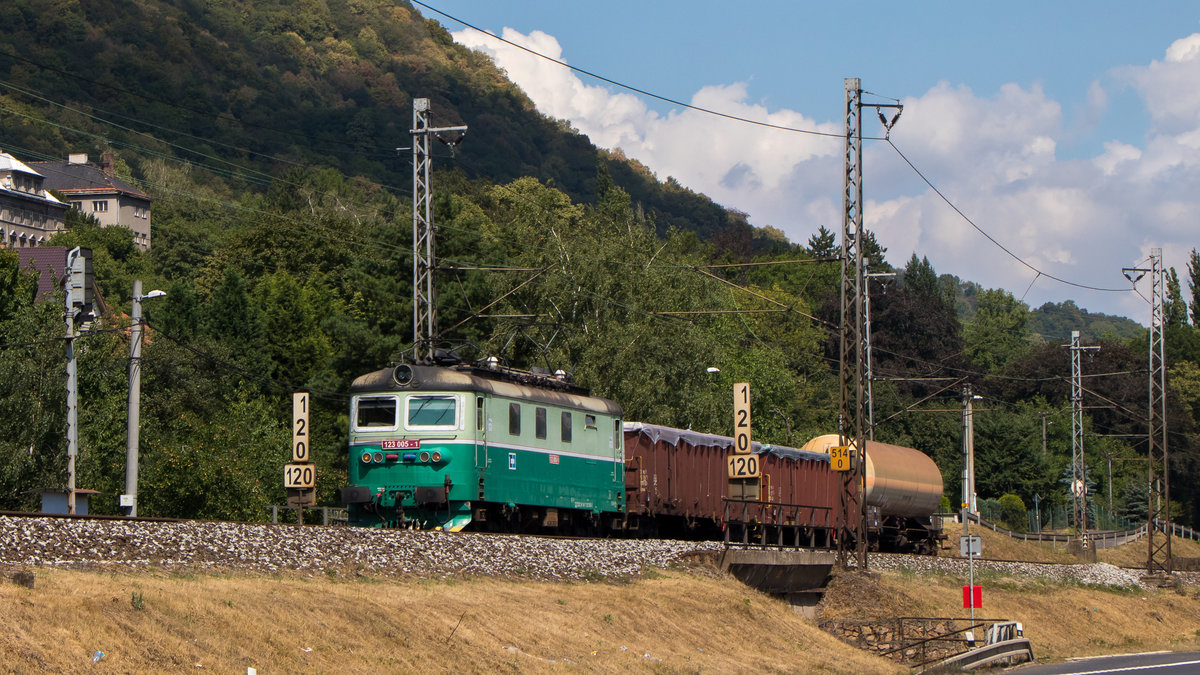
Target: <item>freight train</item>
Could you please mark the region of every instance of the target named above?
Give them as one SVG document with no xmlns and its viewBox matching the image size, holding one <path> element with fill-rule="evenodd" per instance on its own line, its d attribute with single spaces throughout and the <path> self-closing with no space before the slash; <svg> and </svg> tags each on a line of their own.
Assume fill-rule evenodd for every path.
<svg viewBox="0 0 1200 675">
<path fill-rule="evenodd" d="M 621 406 L 572 384 L 564 375 L 515 370 L 491 361 L 478 364 L 434 365 L 403 364 L 362 375 L 351 384 L 349 481 L 340 493 L 352 524 L 376 527 L 721 539 L 743 543 L 833 549 L 843 529 L 842 475 L 831 470 L 828 447 L 837 443 L 837 435 L 818 437 L 799 449 L 753 444 L 761 465 L 762 480 L 739 499 L 729 499 L 726 459 L 734 439 L 656 425 L 624 422 Z M 934 553 L 939 532 L 931 520 L 942 493 L 941 473 L 926 455 L 910 448 L 867 442 L 868 543 L 876 550 Z"/>
</svg>

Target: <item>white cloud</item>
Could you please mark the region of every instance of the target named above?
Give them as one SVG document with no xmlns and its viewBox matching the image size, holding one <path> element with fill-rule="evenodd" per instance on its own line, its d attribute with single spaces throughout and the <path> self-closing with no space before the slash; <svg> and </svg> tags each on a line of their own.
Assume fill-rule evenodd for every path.
<svg viewBox="0 0 1200 675">
<path fill-rule="evenodd" d="M 1117 167 L 1122 163 L 1139 159 L 1143 156 L 1141 150 L 1133 146 L 1114 141 L 1110 141 L 1104 144 L 1105 153 L 1093 160 L 1105 176 L 1111 176 L 1115 175 Z"/>
<path fill-rule="evenodd" d="M 945 82 L 904 101 L 904 115 L 890 135 L 898 148 L 960 209 L 1008 250 L 1047 274 L 1098 288 L 1128 288 L 1119 270 L 1144 258 L 1151 246 L 1164 248 L 1165 263 L 1183 271 L 1188 251 L 1199 246 L 1196 223 L 1200 199 L 1200 33 L 1173 42 L 1162 60 L 1120 69 L 1114 74 L 1134 87 L 1147 105 L 1152 123 L 1142 147 L 1116 141 L 1104 142 L 1104 152 L 1090 159 L 1062 160 L 1055 152 L 1068 133 L 1092 132 L 1108 105 L 1108 94 L 1097 81 L 1089 84 L 1085 111 L 1074 130 L 1064 130 L 1062 106 L 1038 85 L 1006 84 L 990 95 Z M 841 221 L 842 139 L 782 132 L 685 109 L 659 115 L 633 95 L 587 84 L 571 71 L 466 30 L 454 37 L 465 45 L 489 53 L 545 114 L 567 120 L 601 147 L 616 147 L 650 167 L 662 180 L 669 176 L 725 205 L 749 213 L 754 224 L 776 226 L 802 244 L 821 225 L 838 231 Z M 992 287 L 1004 287 L 1033 305 L 1070 299 L 1093 311 L 1123 313 L 1145 323 L 1148 311 L 1140 298 L 1128 293 L 1098 293 L 1056 283 L 1030 271 L 973 229 L 881 142 L 865 146 L 866 224 L 889 250 L 889 262 L 903 265 L 912 253 L 929 257 L 935 268 Z M 750 99 L 745 82 L 705 86 L 692 96 L 693 105 L 782 126 L 841 134 L 842 120 L 819 121 L 796 111 L 771 109 Z M 555 37 L 536 31 L 527 36 L 505 28 L 504 37 L 561 60 L 562 50 Z M 864 111 L 864 134 L 876 133 L 875 114 Z"/>
</svg>

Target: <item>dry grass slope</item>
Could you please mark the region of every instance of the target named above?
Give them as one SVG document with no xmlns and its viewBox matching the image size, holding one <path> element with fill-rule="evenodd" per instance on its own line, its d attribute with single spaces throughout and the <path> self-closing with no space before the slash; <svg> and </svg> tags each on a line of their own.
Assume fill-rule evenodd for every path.
<svg viewBox="0 0 1200 675">
<path fill-rule="evenodd" d="M 794 613 L 785 603 L 753 591 L 727 577 L 678 569 L 658 571 L 629 583 L 547 583 L 476 579 L 436 581 L 199 575 L 115 574 L 38 569 L 33 590 L 10 583 L 0 584 L 0 604 L 7 630 L 0 632 L 0 672 L 66 672 L 84 671 L 96 650 L 106 653 L 97 669 L 130 674 L 182 669 L 240 673 L 253 666 L 261 672 L 364 673 L 428 671 L 463 673 L 576 671 L 599 672 L 892 672 L 893 665 L 840 643 Z"/>
<path fill-rule="evenodd" d="M 517 672 L 904 672 L 893 664 L 843 645 L 776 599 L 757 593 L 715 570 L 705 556 L 691 556 L 686 567 L 647 571 L 643 577 L 625 582 L 561 583 L 474 578 L 437 581 L 403 578 L 154 572 L 120 573 L 33 569 L 33 589 L 7 581 L 17 570 L 0 568 L 0 607 L 7 629 L 0 632 L 0 672 L 77 672 L 89 667 L 95 650 L 106 653 L 96 670 L 145 674 L 173 670 L 239 672 L 253 666 L 261 672 L 364 673 L 423 671 L 464 673 Z M 1021 620 L 1040 660 L 1139 650 L 1200 648 L 1200 588 L 1152 589 L 1091 587 L 981 571 L 985 617 Z M 964 579 L 950 574 L 895 571 L 837 576 L 821 610 L 824 619 L 886 619 L 901 616 L 966 616 L 960 602 Z M 1064 550 L 1010 539 L 982 529 L 986 557 L 1048 562 L 1073 562 Z M 1137 565 L 1145 559 L 1145 542 L 1100 552 L 1101 561 Z M 1176 555 L 1200 555 L 1200 544 L 1175 540 Z"/>
</svg>

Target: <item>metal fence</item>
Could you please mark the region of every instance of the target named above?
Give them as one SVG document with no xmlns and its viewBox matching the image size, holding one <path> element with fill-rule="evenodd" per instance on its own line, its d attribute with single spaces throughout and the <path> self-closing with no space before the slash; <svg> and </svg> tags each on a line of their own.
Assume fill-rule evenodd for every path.
<svg viewBox="0 0 1200 675">
<path fill-rule="evenodd" d="M 1077 535 L 1066 533 L 1028 532 L 1016 532 L 990 522 L 976 514 L 968 514 L 968 519 L 995 532 L 1026 541 L 1032 541 L 1065 547 Z M 1143 524 L 1132 528 L 1119 530 L 1096 529 L 1088 532 L 1088 540 L 1094 548 L 1098 549 L 1114 547 L 1139 540 L 1146 536 L 1146 526 Z M 1171 534 L 1177 537 L 1193 540 L 1200 540 L 1200 533 L 1189 527 L 1173 523 L 1170 525 Z M 1164 531 L 1164 523 L 1159 522 L 1157 530 Z"/>
<path fill-rule="evenodd" d="M 304 524 L 338 525 L 346 525 L 348 521 L 346 508 L 340 507 L 306 507 L 302 509 L 290 506 L 271 505 L 271 523 L 280 523 L 280 512 L 295 512 L 290 517 L 285 518 L 285 522 L 298 523 L 302 517 Z"/>
</svg>

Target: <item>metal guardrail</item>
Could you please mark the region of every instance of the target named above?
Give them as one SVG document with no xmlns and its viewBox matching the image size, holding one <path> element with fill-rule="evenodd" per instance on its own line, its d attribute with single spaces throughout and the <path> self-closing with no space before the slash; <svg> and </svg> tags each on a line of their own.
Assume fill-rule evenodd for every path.
<svg viewBox="0 0 1200 675">
<path fill-rule="evenodd" d="M 1004 661 L 1010 664 L 1028 660 L 1034 661 L 1032 646 L 1028 638 L 1021 638 L 998 642 L 967 651 L 925 667 L 920 672 L 931 670 L 954 672 L 961 670 L 968 670 Z"/>
<path fill-rule="evenodd" d="M 1140 540 L 1146 536 L 1146 524 L 1132 530 L 1120 531 L 1093 531 L 1088 533 L 1088 540 L 1092 547 L 1098 549 L 1114 547 Z M 1000 527 L 981 518 L 978 514 L 967 513 L 968 519 L 995 532 L 1017 539 L 1054 544 L 1065 544 L 1077 538 L 1077 535 L 1039 533 L 1035 534 L 1019 533 Z M 1174 523 L 1170 523 L 1171 535 L 1181 538 L 1200 541 L 1200 532 L 1192 528 Z M 1163 521 L 1158 521 L 1158 531 L 1165 531 Z"/>
<path fill-rule="evenodd" d="M 1000 534 L 1024 541 L 1066 545 L 1079 537 L 1069 534 L 1032 533 L 1018 533 L 996 525 L 985 520 L 976 514 L 967 513 L 968 519 L 984 527 Z M 1122 545 L 1142 539 L 1146 534 L 1146 525 L 1135 529 L 1124 531 L 1093 531 L 1088 533 L 1088 541 L 1091 546 L 1096 549 L 1108 548 Z"/>
<path fill-rule="evenodd" d="M 1192 528 L 1180 525 L 1175 523 L 1170 523 L 1171 535 L 1178 537 L 1196 541 L 1200 541 L 1200 532 Z M 1162 529 L 1160 525 L 1160 530 Z"/>
</svg>

